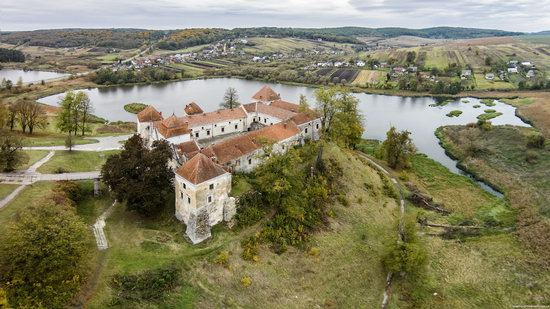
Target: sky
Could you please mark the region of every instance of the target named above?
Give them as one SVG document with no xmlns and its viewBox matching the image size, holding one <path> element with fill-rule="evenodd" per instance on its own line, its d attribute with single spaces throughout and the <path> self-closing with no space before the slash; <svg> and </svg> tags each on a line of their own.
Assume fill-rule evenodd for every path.
<svg viewBox="0 0 550 309">
<path fill-rule="evenodd" d="M 427 27 L 444 26 L 470 27 L 527 32 L 550 30 L 550 0 L 94 0 L 2 0 L 0 6 L 0 31 L 64 28 L 122 28 L 175 29 L 197 27 L 213 27 L 226 28 L 267 26 L 290 27 L 330 27 L 343 26 L 423 28 Z"/>
</svg>

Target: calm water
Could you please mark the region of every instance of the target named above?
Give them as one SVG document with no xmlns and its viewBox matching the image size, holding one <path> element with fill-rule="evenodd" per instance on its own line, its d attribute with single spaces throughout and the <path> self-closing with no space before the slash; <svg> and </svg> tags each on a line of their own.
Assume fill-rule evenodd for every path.
<svg viewBox="0 0 550 309">
<path fill-rule="evenodd" d="M 360 101 L 359 106 L 365 117 L 365 138 L 383 140 L 388 129 L 393 125 L 399 130 L 409 130 L 419 151 L 438 161 L 455 173 L 459 173 L 455 162 L 446 155 L 434 134 L 436 128 L 445 125 L 465 124 L 477 121 L 476 117 L 485 109 L 492 108 L 504 114 L 491 120 L 494 125 L 507 124 L 521 126 L 529 126 L 515 115 L 515 107 L 498 102 L 495 107 L 487 107 L 474 98 L 466 98 L 470 103 L 462 103 L 460 99 L 442 107 L 430 107 L 436 100 L 428 97 L 420 97 L 416 98 L 367 94 L 355 94 Z M 238 92 L 241 102 L 247 103 L 255 92 L 266 84 L 279 93 L 283 99 L 292 102 L 298 102 L 300 94 L 306 95 L 313 107 L 315 101 L 313 88 L 303 87 L 227 78 L 187 81 L 150 85 L 144 85 L 121 87 L 101 88 L 86 90 L 95 108 L 95 114 L 110 120 L 122 120 L 135 121 L 135 115 L 124 112 L 123 105 L 132 102 L 140 102 L 153 105 L 165 115 L 175 114 L 182 115 L 184 106 L 187 102 L 195 101 L 206 111 L 216 110 L 227 88 L 234 87 Z M 42 98 L 40 102 L 56 105 L 60 95 Z M 463 110 L 462 116 L 452 118 L 445 116 L 450 110 Z M 472 108 L 476 104 L 481 104 L 480 108 Z"/>
<path fill-rule="evenodd" d="M 24 83 L 37 82 L 44 80 L 66 76 L 67 74 L 45 71 L 27 71 L 16 69 L 0 69 L 0 80 L 5 79 L 10 80 L 15 84 L 21 76 Z"/>
</svg>

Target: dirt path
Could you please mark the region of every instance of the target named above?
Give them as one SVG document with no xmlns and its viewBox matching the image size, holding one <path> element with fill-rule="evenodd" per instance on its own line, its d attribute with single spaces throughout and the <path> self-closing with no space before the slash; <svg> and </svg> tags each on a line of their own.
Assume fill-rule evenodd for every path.
<svg viewBox="0 0 550 309">
<path fill-rule="evenodd" d="M 399 183 L 396 178 L 389 173 L 384 167 L 380 165 L 365 154 L 360 152 L 357 152 L 359 155 L 368 161 L 374 166 L 388 176 L 391 180 L 395 187 L 398 191 L 400 196 L 400 213 L 399 224 L 398 237 L 402 242 L 404 238 L 404 227 L 403 227 L 405 208 L 405 204 L 401 187 Z M 393 275 L 394 274 L 388 271 L 385 288 L 383 294 L 383 298 L 381 306 L 382 309 L 386 309 L 389 303 L 390 299 L 391 286 Z"/>
<path fill-rule="evenodd" d="M 117 202 L 116 203 L 116 199 L 111 206 L 103 213 L 100 215 L 92 227 L 94 235 L 96 239 L 96 243 L 99 250 L 105 250 L 109 247 L 107 239 L 104 230 L 105 225 L 106 225 L 105 221 L 112 213 Z"/>
</svg>

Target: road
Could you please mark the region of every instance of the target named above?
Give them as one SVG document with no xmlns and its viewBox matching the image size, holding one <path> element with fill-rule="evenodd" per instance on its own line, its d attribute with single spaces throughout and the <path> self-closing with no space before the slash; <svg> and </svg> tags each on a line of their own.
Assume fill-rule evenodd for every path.
<svg viewBox="0 0 550 309">
<path fill-rule="evenodd" d="M 373 160 L 365 154 L 361 152 L 356 152 L 366 160 L 389 177 L 399 193 L 400 213 L 398 235 L 398 237 L 402 242 L 404 238 L 404 229 L 403 224 L 404 220 L 405 206 L 402 189 L 396 177 L 392 175 L 382 166 Z M 381 306 L 382 309 L 386 309 L 389 303 L 390 297 L 391 286 L 393 275 L 394 273 L 388 272 L 386 279 L 386 283 L 385 288 L 383 294 L 383 300 Z"/>
</svg>

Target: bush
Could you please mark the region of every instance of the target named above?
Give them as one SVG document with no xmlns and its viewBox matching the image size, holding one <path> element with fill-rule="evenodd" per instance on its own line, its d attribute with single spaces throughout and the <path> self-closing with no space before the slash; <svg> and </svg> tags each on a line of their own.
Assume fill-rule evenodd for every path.
<svg viewBox="0 0 550 309">
<path fill-rule="evenodd" d="M 525 157 L 526 162 L 527 162 L 531 164 L 535 164 L 536 163 L 538 159 L 538 155 L 537 152 L 534 151 L 529 149 L 529 150 L 526 151 L 526 159 Z"/>
<path fill-rule="evenodd" d="M 542 134 L 538 133 L 533 133 L 529 135 L 527 139 L 527 147 L 543 149 L 545 144 L 545 138 Z"/>
<path fill-rule="evenodd" d="M 252 283 L 252 278 L 249 276 L 244 276 L 241 280 L 241 284 L 245 287 L 249 287 Z"/>
<path fill-rule="evenodd" d="M 125 302 L 156 301 L 162 298 L 166 292 L 172 291 L 180 283 L 181 277 L 181 270 L 175 266 L 168 266 L 153 270 L 149 270 L 135 274 L 117 274 L 111 278 L 110 285 L 115 291 L 115 295 L 111 304 L 119 305 Z"/>
<path fill-rule="evenodd" d="M 85 197 L 86 193 L 84 189 L 80 186 L 80 184 L 74 181 L 58 181 L 54 190 L 55 191 L 61 192 L 67 196 L 68 198 L 74 202 L 78 202 L 80 201 Z"/>
<path fill-rule="evenodd" d="M 254 235 L 246 239 L 241 242 L 241 246 L 243 247 L 242 257 L 244 260 L 253 261 L 258 261 L 259 259 L 258 255 L 259 253 L 259 235 Z"/>
<path fill-rule="evenodd" d="M 226 268 L 228 268 L 229 264 L 229 256 L 227 251 L 220 251 L 214 260 L 214 263 L 224 266 Z"/>
</svg>

